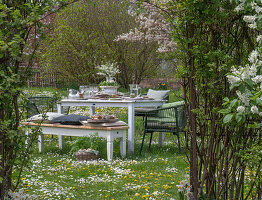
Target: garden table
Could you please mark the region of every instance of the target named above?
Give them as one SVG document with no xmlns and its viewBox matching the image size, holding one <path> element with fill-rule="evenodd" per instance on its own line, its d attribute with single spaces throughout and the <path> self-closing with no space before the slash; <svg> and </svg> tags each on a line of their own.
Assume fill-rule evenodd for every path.
<svg viewBox="0 0 262 200">
<path fill-rule="evenodd" d="M 61 136 L 61 135 L 66 136 L 87 136 L 94 133 L 98 133 L 98 137 L 103 137 L 107 139 L 107 159 L 108 161 L 112 161 L 113 157 L 113 142 L 114 138 L 120 138 L 120 152 L 122 157 L 126 157 L 126 131 L 128 128 L 128 126 L 109 126 L 105 127 L 101 126 L 75 125 L 64 125 L 56 123 L 57 124 L 41 124 L 30 122 L 22 122 L 22 125 L 30 127 L 40 126 L 43 134 L 40 134 L 38 144 L 39 142 L 39 152 L 42 152 L 44 147 L 44 134 L 49 134 Z M 59 148 L 63 148 L 64 144 L 64 140 L 60 138 L 59 139 Z M 28 135 L 30 130 L 27 130 L 26 134 Z"/>
<path fill-rule="evenodd" d="M 104 100 L 100 99 L 89 99 L 85 100 L 79 99 L 62 99 L 57 105 L 57 107 L 58 113 L 62 113 L 62 107 L 65 106 L 86 106 L 90 107 L 90 115 L 94 115 L 95 113 L 95 107 L 127 107 L 128 109 L 128 127 L 129 125 L 128 134 L 128 153 L 130 154 L 134 153 L 134 137 L 135 123 L 134 119 L 135 115 L 134 108 L 137 107 L 149 107 L 160 106 L 168 101 L 164 100 L 160 100 L 142 99 L 133 99 L 129 98 L 131 99 L 118 99 L 120 100 L 112 99 L 108 99 Z M 160 145 L 163 145 L 163 135 L 160 134 L 159 141 Z"/>
</svg>

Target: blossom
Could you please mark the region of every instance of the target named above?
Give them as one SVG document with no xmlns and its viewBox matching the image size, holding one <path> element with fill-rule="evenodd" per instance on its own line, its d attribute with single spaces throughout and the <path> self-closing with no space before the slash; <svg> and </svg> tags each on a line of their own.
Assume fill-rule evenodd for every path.
<svg viewBox="0 0 262 200">
<path fill-rule="evenodd" d="M 256 16 L 256 15 L 252 16 L 244 16 L 243 19 L 245 22 L 250 23 L 254 23 L 257 17 Z"/>
<path fill-rule="evenodd" d="M 96 74 L 108 77 L 112 76 L 110 77 L 117 75 L 115 74 L 120 73 L 120 69 L 119 71 L 118 67 L 116 63 L 108 63 L 95 67 L 100 71 Z"/>
<path fill-rule="evenodd" d="M 241 113 L 245 111 L 245 107 L 243 106 L 238 106 L 237 108 L 237 112 L 240 112 Z"/>
<path fill-rule="evenodd" d="M 262 35 L 258 35 L 260 36 L 257 36 L 256 41 L 259 42 L 262 40 Z"/>
<path fill-rule="evenodd" d="M 236 12 L 240 12 L 240 11 L 244 10 L 244 4 L 242 3 L 240 3 L 235 9 Z"/>
<path fill-rule="evenodd" d="M 247 106 L 249 106 L 249 101 L 250 103 L 249 96 L 251 95 L 250 91 L 246 89 L 244 93 L 241 93 L 241 92 L 237 90 L 236 93 L 238 97 L 240 100 L 241 101 Z"/>
<path fill-rule="evenodd" d="M 257 114 L 258 113 L 258 109 L 257 106 L 253 106 L 251 107 L 251 111 L 253 114 Z"/>
<path fill-rule="evenodd" d="M 255 22 L 248 25 L 248 27 L 252 29 L 256 29 L 257 27 L 257 23 Z"/>
<path fill-rule="evenodd" d="M 178 191 L 181 192 L 184 190 L 183 187 L 183 185 L 179 184 L 181 185 L 175 185 L 178 187 Z"/>
<path fill-rule="evenodd" d="M 255 12 L 258 13 L 262 12 L 262 7 L 256 6 L 255 7 Z"/>
<path fill-rule="evenodd" d="M 248 59 L 251 63 L 255 63 L 257 61 L 259 54 L 255 49 L 254 51 L 252 51 Z"/>
<path fill-rule="evenodd" d="M 231 75 L 227 75 L 228 81 L 231 83 L 229 84 L 233 84 L 239 82 L 241 79 L 238 77 Z"/>
<path fill-rule="evenodd" d="M 259 83 L 262 82 L 262 75 L 258 75 L 253 78 L 252 79 L 255 83 Z"/>
<path fill-rule="evenodd" d="M 127 41 L 139 41 L 147 43 L 152 42 L 157 42 L 159 47 L 157 51 L 161 53 L 164 53 L 172 51 L 176 48 L 177 44 L 176 43 L 172 38 L 172 34 L 169 22 L 165 19 L 164 15 L 162 15 L 160 9 L 157 8 L 153 6 L 149 3 L 144 2 L 143 5 L 145 12 L 141 13 L 136 17 L 136 21 L 138 25 L 138 27 L 131 30 L 127 33 L 125 33 L 117 37 L 114 41 L 126 40 Z M 166 8 L 166 3 L 168 3 L 168 1 L 162 1 L 154 2 L 156 3 L 164 9 Z"/>
</svg>

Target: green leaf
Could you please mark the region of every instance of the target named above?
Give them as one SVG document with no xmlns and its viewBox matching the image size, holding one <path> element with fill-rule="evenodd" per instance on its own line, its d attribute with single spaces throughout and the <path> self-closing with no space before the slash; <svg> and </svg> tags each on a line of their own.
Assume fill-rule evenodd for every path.
<svg viewBox="0 0 262 200">
<path fill-rule="evenodd" d="M 245 79 L 245 83 L 251 88 L 253 88 L 254 82 L 250 79 Z"/>
<path fill-rule="evenodd" d="M 229 89 L 231 90 L 240 84 L 237 82 L 236 82 L 234 83 L 232 85 L 231 84 Z"/>
<path fill-rule="evenodd" d="M 259 128 L 260 128 L 261 124 L 260 122 L 259 124 L 255 122 L 253 124 L 249 124 L 248 127 L 251 128 L 256 128 L 254 129 Z"/>
<path fill-rule="evenodd" d="M 226 114 L 230 113 L 230 110 L 228 109 L 222 109 L 218 111 L 218 112 L 222 114 Z"/>
<path fill-rule="evenodd" d="M 223 100 L 223 101 L 228 102 L 229 100 L 228 96 L 227 98 L 226 96 Z"/>
<path fill-rule="evenodd" d="M 238 124 L 239 123 L 246 121 L 245 120 L 245 115 L 242 113 L 237 113 L 235 117 L 235 118 Z"/>
<path fill-rule="evenodd" d="M 229 109 L 230 107 L 230 109 L 234 107 L 238 101 L 239 100 L 235 99 L 230 103 Z"/>
<path fill-rule="evenodd" d="M 260 91 L 256 93 L 252 98 L 252 100 L 256 100 L 261 94 L 262 92 Z"/>
<path fill-rule="evenodd" d="M 259 98 L 258 99 L 257 97 L 256 102 L 259 106 L 262 106 L 262 100 Z"/>
<path fill-rule="evenodd" d="M 223 122 L 226 124 L 230 122 L 232 120 L 233 114 L 228 114 L 223 118 Z"/>
</svg>

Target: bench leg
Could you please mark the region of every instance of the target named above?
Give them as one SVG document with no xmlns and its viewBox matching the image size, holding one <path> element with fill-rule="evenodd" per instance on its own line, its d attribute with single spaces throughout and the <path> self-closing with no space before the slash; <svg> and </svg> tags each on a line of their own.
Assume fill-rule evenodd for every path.
<svg viewBox="0 0 262 200">
<path fill-rule="evenodd" d="M 27 129 L 25 132 L 26 137 L 25 144 L 27 147 L 28 143 L 29 131 Z"/>
<path fill-rule="evenodd" d="M 164 147 L 164 139 L 165 133 L 163 132 L 159 132 L 159 147 Z"/>
<path fill-rule="evenodd" d="M 61 150 L 64 146 L 64 136 L 63 135 L 59 135 L 58 137 L 59 141 L 59 147 Z"/>
<path fill-rule="evenodd" d="M 122 131 L 122 137 L 120 139 L 120 153 L 122 157 L 126 157 L 126 131 Z"/>
<path fill-rule="evenodd" d="M 39 134 L 39 139 L 38 144 L 39 148 L 39 152 L 43 152 L 44 148 L 44 136 L 42 133 L 40 136 Z"/>
<path fill-rule="evenodd" d="M 113 137 L 111 136 L 111 132 L 110 134 L 107 138 L 107 159 L 108 161 L 112 161 L 113 159 Z"/>
</svg>

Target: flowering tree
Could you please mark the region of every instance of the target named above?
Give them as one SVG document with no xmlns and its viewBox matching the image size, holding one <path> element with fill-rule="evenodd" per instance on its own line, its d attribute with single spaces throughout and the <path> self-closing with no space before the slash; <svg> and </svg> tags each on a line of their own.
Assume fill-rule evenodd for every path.
<svg viewBox="0 0 262 200">
<path fill-rule="evenodd" d="M 158 42 L 158 47 L 157 51 L 161 53 L 166 53 L 175 50 L 176 46 L 176 42 L 172 38 L 172 33 L 170 23 L 166 21 L 166 17 L 164 15 L 166 7 L 165 1 L 161 1 L 154 6 L 151 2 L 143 2 L 142 4 L 143 10 L 136 17 L 136 21 L 138 26 L 128 32 L 118 36 L 115 40 L 116 41 L 126 40 L 127 41 L 139 41 L 145 43 Z M 163 12 L 160 12 L 160 8 L 163 9 Z"/>
<path fill-rule="evenodd" d="M 134 81 L 138 83 L 145 77 L 153 76 L 156 72 L 159 66 L 158 53 L 155 51 L 157 47 L 155 43 L 134 43 L 122 41 L 118 43 L 114 41 L 115 37 L 120 34 L 127 31 L 135 25 L 134 16 L 128 14 L 131 7 L 129 1 L 101 0 L 103 1 L 90 0 L 88 1 L 82 1 L 59 12 L 53 25 L 53 30 L 42 44 L 41 59 L 42 66 L 46 69 L 47 73 L 54 72 L 58 74 L 61 79 L 66 79 L 72 82 L 76 82 L 80 84 L 97 83 L 101 81 L 101 76 L 97 76 L 97 71 L 96 66 L 106 63 L 112 60 L 118 63 L 118 68 L 121 72 L 117 74 L 117 79 L 123 86 L 128 87 L 128 84 Z"/>
</svg>

